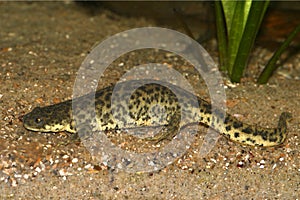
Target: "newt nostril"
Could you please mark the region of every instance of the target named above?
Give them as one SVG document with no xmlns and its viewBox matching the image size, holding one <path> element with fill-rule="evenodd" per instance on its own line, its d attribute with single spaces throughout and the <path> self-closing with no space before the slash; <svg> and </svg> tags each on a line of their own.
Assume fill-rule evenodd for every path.
<svg viewBox="0 0 300 200">
<path fill-rule="evenodd" d="M 25 115 L 20 115 L 18 118 L 19 121 L 21 122 L 25 121 L 23 119 Z"/>
</svg>

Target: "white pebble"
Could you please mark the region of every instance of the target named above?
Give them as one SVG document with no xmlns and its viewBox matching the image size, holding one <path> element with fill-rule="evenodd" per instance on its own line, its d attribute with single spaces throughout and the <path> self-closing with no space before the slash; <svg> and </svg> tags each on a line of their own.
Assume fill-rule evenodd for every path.
<svg viewBox="0 0 300 200">
<path fill-rule="evenodd" d="M 28 179 L 29 177 L 29 175 L 28 174 L 24 174 L 23 177 L 24 179 Z"/>
<path fill-rule="evenodd" d="M 40 173 L 42 170 L 38 167 L 36 167 L 35 170 L 36 172 Z"/>
<path fill-rule="evenodd" d="M 283 161 L 284 159 L 282 156 L 280 159 L 279 157 L 279 161 Z"/>
<path fill-rule="evenodd" d="M 91 164 L 88 164 L 83 168 L 87 169 L 91 168 Z"/>
</svg>

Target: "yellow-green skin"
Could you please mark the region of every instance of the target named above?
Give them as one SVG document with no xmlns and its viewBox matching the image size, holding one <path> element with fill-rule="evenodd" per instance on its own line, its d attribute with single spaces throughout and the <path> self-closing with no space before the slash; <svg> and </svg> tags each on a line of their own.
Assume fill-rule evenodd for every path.
<svg viewBox="0 0 300 200">
<path fill-rule="evenodd" d="M 255 146 L 274 146 L 282 144 L 286 138 L 287 123 L 287 119 L 291 118 L 291 114 L 286 112 L 282 113 L 279 119 L 278 128 L 264 128 L 245 124 L 230 115 L 217 110 L 212 114 L 211 105 L 204 100 L 176 86 L 169 84 L 166 87 L 160 84 L 152 83 L 146 84 L 139 87 L 140 81 L 127 81 L 119 84 L 119 91 L 114 94 L 113 102 L 118 103 L 112 103 L 113 86 L 107 87 L 96 92 L 95 97 L 95 103 L 96 119 L 90 119 L 93 106 L 88 107 L 85 103 L 89 104 L 93 99 L 91 95 L 87 95 L 73 100 L 73 107 L 76 120 L 74 120 L 72 110 L 72 100 L 67 101 L 57 104 L 40 108 L 36 107 L 33 111 L 25 115 L 23 119 L 25 128 L 33 131 L 50 132 L 54 132 L 67 131 L 73 133 L 77 133 L 74 121 L 81 124 L 94 122 L 98 124 L 97 129 L 102 131 L 124 129 L 130 129 L 140 127 L 148 127 L 169 126 L 175 123 L 180 123 L 179 128 L 194 123 L 198 123 L 206 125 L 214 129 L 231 140 L 244 144 Z M 161 140 L 174 135 L 174 131 L 166 135 L 154 136 L 153 140 Z M 130 97 L 127 103 L 124 95 L 129 95 Z M 180 121 L 175 117 L 178 113 L 180 116 Z M 180 95 L 174 95 L 173 91 Z M 135 87 L 139 88 L 134 91 Z"/>
</svg>

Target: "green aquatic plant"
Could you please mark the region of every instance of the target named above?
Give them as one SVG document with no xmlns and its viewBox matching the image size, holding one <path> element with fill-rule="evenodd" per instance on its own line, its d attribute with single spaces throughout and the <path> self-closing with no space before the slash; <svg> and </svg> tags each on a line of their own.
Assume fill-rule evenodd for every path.
<svg viewBox="0 0 300 200">
<path fill-rule="evenodd" d="M 234 82 L 240 82 L 242 76 L 247 65 L 248 61 L 253 45 L 266 11 L 270 1 L 251 1 L 253 0 L 240 1 L 221 0 L 215 2 L 215 3 L 217 34 L 219 51 L 220 65 L 220 69 L 227 72 L 231 81 Z M 269 78 L 277 67 L 275 65 L 280 56 L 299 31 L 300 27 L 297 27 L 290 35 L 274 55 L 267 65 L 258 79 L 258 83 L 266 83 Z"/>
<path fill-rule="evenodd" d="M 288 46 L 290 43 L 294 38 L 300 31 L 300 25 L 298 25 L 289 35 L 287 38 L 277 50 L 272 57 L 268 62 L 268 63 L 260 75 L 256 83 L 263 84 L 267 83 L 267 82 L 273 73 L 278 67 L 280 65 L 276 65 L 276 63 L 280 56 Z"/>
</svg>

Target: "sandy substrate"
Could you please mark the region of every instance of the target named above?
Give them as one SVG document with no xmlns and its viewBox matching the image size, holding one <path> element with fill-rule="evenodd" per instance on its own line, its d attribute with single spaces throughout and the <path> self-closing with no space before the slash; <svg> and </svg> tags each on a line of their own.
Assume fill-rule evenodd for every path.
<svg viewBox="0 0 300 200">
<path fill-rule="evenodd" d="M 89 152 L 81 143 L 72 141 L 67 133 L 47 134 L 28 131 L 23 126 L 21 117 L 37 106 L 44 106 L 70 99 L 72 95 L 73 86 L 79 66 L 95 44 L 116 33 L 136 27 L 155 26 L 155 22 L 141 18 L 125 18 L 99 8 L 95 14 L 90 13 L 81 6 L 71 3 L 8 3 L 0 2 L 0 86 L 0 102 L 1 106 L 0 121 L 0 199 L 155 199 L 298 199 L 300 192 L 300 151 L 299 146 L 300 114 L 300 54 L 294 55 L 284 63 L 282 68 L 273 76 L 268 85 L 256 86 L 254 80 L 262 66 L 270 56 L 270 52 L 263 48 L 257 48 L 254 52 L 246 77 L 241 84 L 233 85 L 226 81 L 226 92 L 228 103 L 228 111 L 246 123 L 267 127 L 276 127 L 278 118 L 282 111 L 292 112 L 293 118 L 289 124 L 287 141 L 282 146 L 271 148 L 255 148 L 243 146 L 221 137 L 208 155 L 202 157 L 199 153 L 207 129 L 199 126 L 199 131 L 189 149 L 173 163 L 158 171 L 147 173 L 127 173 L 120 170 L 114 170 L 92 158 Z M 170 53 L 152 51 L 142 51 L 125 55 L 113 63 L 110 69 L 106 71 L 99 83 L 99 88 L 115 83 L 121 76 L 133 66 L 154 61 L 167 64 L 183 74 L 195 88 L 196 94 L 209 101 L 209 96 L 203 82 L 193 68 Z M 214 41 L 208 44 L 212 55 L 216 55 Z"/>
</svg>

